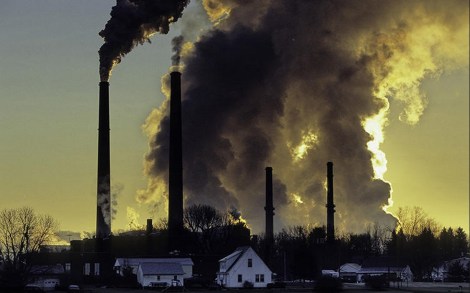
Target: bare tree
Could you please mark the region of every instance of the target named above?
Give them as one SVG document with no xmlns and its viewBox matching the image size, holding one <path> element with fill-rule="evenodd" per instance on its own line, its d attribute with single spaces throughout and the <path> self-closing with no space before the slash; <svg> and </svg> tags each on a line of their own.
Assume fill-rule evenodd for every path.
<svg viewBox="0 0 470 293">
<path fill-rule="evenodd" d="M 184 210 L 183 217 L 184 222 L 186 226 L 190 231 L 195 232 L 199 232 L 206 233 L 211 230 L 215 228 L 221 227 L 224 223 L 224 216 L 213 207 L 208 205 L 193 205 L 188 207 Z"/>
<path fill-rule="evenodd" d="M 434 235 L 438 235 L 440 228 L 439 224 L 432 218 L 429 217 L 421 207 L 416 206 L 412 208 L 408 207 L 400 207 L 398 210 L 397 215 L 399 219 L 398 227 L 408 239 L 413 236 L 420 235 L 424 229 L 429 229 Z"/>
<path fill-rule="evenodd" d="M 29 265 L 26 260 L 28 254 L 39 251 L 40 247 L 51 240 L 58 226 L 57 222 L 50 216 L 46 215 L 38 215 L 30 207 L 25 207 L 14 209 L 5 209 L 0 211 L 0 256 L 3 263 L 3 270 L 14 274 L 17 273 L 24 279 L 26 275 Z"/>
</svg>

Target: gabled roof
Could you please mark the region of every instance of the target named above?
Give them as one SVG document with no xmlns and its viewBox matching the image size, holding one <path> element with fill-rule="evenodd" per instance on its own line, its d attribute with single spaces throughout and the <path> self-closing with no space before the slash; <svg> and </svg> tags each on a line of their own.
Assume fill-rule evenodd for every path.
<svg viewBox="0 0 470 293">
<path fill-rule="evenodd" d="M 61 264 L 57 264 L 55 265 L 33 265 L 30 272 L 34 275 L 49 275 L 64 274 L 65 271 L 63 266 Z"/>
<path fill-rule="evenodd" d="M 194 264 L 191 258 L 116 258 L 116 261 L 114 266 L 139 266 L 140 264 L 147 263 L 178 263 L 182 265 L 186 265 L 193 266 Z"/>
<path fill-rule="evenodd" d="M 165 263 L 159 262 L 161 263 L 142 263 L 139 267 L 143 274 L 144 275 L 184 275 L 184 272 L 180 263 Z"/>
<path fill-rule="evenodd" d="M 251 247 L 248 246 L 242 246 L 244 247 L 239 247 L 231 254 L 219 260 L 219 262 L 227 261 L 228 260 L 234 258 L 238 259 L 239 258 Z"/>
<path fill-rule="evenodd" d="M 340 272 L 343 273 L 356 273 L 361 269 L 361 265 L 354 263 L 346 263 L 340 266 Z"/>
</svg>

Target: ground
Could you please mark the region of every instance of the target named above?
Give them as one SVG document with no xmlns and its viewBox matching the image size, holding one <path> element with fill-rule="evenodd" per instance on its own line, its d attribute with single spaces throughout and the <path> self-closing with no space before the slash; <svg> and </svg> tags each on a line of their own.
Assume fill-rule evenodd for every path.
<svg viewBox="0 0 470 293">
<path fill-rule="evenodd" d="M 459 292 L 466 293 L 470 293 L 470 283 L 433 283 L 411 282 L 409 283 L 403 282 L 398 289 L 396 284 L 392 284 L 393 287 L 388 289 L 385 291 L 374 291 L 366 289 L 363 284 L 345 284 L 342 292 L 370 293 L 375 292 L 402 293 L 406 292 L 413 293 L 417 292 L 440 293 Z M 228 293 L 232 292 L 241 293 L 287 293 L 291 292 L 296 293 L 311 293 L 312 289 L 251 289 L 243 290 L 238 290 L 205 291 L 196 290 L 198 291 L 183 291 L 189 293 L 212 293 L 217 292 Z M 156 292 L 160 292 L 162 291 L 135 289 L 105 288 L 85 288 L 84 292 L 91 293 L 133 293 Z"/>
</svg>

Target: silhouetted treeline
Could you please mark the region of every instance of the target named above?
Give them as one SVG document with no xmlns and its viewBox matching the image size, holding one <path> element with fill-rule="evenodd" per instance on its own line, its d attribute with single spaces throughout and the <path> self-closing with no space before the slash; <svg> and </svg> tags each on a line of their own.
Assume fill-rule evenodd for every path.
<svg viewBox="0 0 470 293">
<path fill-rule="evenodd" d="M 326 244 L 326 232 L 325 227 L 315 227 L 295 226 L 283 230 L 275 236 L 272 252 L 266 259 L 273 271 L 277 273 L 279 279 L 291 280 L 298 279 L 314 279 L 320 276 L 322 269 L 338 269 L 339 265 L 351 262 L 361 264 L 368 258 L 382 256 L 393 257 L 397 263 L 403 263 L 409 265 L 416 280 L 425 280 L 430 278 L 432 269 L 446 261 L 464 256 L 468 253 L 469 249 L 467 236 L 463 229 L 459 227 L 455 231 L 451 228 L 442 228 L 441 232 L 436 235 L 428 228 L 423 228 L 418 235 L 405 235 L 401 229 L 398 233 L 394 230 L 382 228 L 377 226 L 364 233 L 343 235 L 332 245 Z M 264 236 L 254 238 L 253 245 L 260 255 L 265 255 L 265 241 Z M 453 270 L 464 270 L 467 276 L 470 268 L 457 268 Z"/>
</svg>

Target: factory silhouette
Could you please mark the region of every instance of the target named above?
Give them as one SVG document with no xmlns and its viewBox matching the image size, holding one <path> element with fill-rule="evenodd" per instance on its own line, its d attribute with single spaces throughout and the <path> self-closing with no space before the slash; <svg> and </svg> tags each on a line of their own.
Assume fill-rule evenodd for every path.
<svg viewBox="0 0 470 293">
<path fill-rule="evenodd" d="M 177 71 L 170 72 L 171 82 L 170 107 L 170 137 L 168 191 L 168 222 L 167 229 L 158 231 L 153 227 L 152 219 L 148 219 L 145 231 L 141 233 L 124 233 L 118 236 L 112 235 L 111 230 L 110 146 L 109 129 L 109 82 L 103 80 L 99 84 L 99 119 L 98 144 L 97 201 L 96 232 L 94 239 L 72 240 L 69 255 L 65 258 L 70 258 L 70 279 L 82 282 L 106 282 L 113 278 L 114 273 L 113 266 L 116 258 L 143 257 L 192 257 L 194 264 L 194 274 L 209 277 L 216 272 L 219 259 L 233 251 L 238 247 L 247 246 L 255 246 L 267 265 L 275 267 L 280 262 L 273 257 L 280 252 L 274 251 L 274 229 L 273 218 L 275 214 L 273 187 L 273 167 L 266 167 L 265 233 L 264 238 L 251 234 L 247 226 L 240 222 L 223 231 L 215 231 L 211 240 L 218 244 L 208 253 L 194 250 L 194 241 L 198 236 L 185 229 L 183 218 L 183 163 L 181 92 L 181 73 Z M 317 241 L 323 246 L 317 254 L 323 256 L 318 268 L 337 268 L 339 264 L 335 255 L 337 250 L 334 233 L 333 172 L 333 162 L 327 162 L 327 234 Z M 285 272 L 277 272 L 281 275 L 285 278 Z"/>
</svg>

